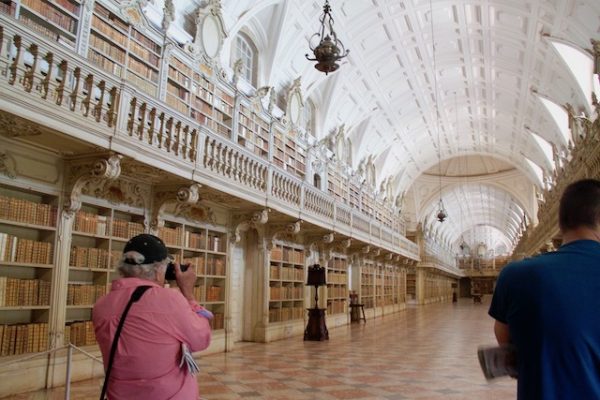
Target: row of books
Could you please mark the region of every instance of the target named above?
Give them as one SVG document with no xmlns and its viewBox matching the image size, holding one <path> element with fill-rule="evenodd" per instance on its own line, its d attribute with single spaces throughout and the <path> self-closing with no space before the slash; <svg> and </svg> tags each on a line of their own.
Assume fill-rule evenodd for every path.
<svg viewBox="0 0 600 400">
<path fill-rule="evenodd" d="M 346 298 L 348 295 L 348 291 L 346 287 L 340 286 L 342 287 L 336 286 L 328 286 L 327 289 L 327 294 L 328 298 L 338 297 L 341 298 Z"/>
<path fill-rule="evenodd" d="M 134 39 L 141 44 L 149 49 L 153 52 L 157 54 L 161 54 L 161 46 L 148 37 L 137 31 L 134 27 L 131 34 Z"/>
<path fill-rule="evenodd" d="M 299 319 L 302 319 L 304 315 L 304 307 L 282 307 L 280 308 L 269 308 L 269 322 L 280 322 Z"/>
<path fill-rule="evenodd" d="M 88 60 L 93 63 L 107 72 L 117 76 L 121 78 L 123 70 L 123 66 L 109 59 L 96 51 L 90 46 L 88 53 Z"/>
<path fill-rule="evenodd" d="M 130 57 L 128 61 L 128 68 L 139 76 L 148 80 L 156 83 L 158 80 L 158 72 L 141 62 L 134 58 Z"/>
<path fill-rule="evenodd" d="M 155 54 L 135 41 L 130 41 L 129 46 L 130 53 L 134 54 L 141 59 L 156 68 L 159 68 L 159 55 Z"/>
<path fill-rule="evenodd" d="M 113 268 L 117 266 L 122 256 L 121 251 L 115 250 L 110 252 L 105 249 L 91 248 L 76 246 L 72 246 L 70 253 L 70 260 L 69 265 L 72 267 L 89 268 L 108 269 L 109 265 Z"/>
<path fill-rule="evenodd" d="M 215 285 L 211 285 L 206 291 L 206 302 L 214 302 L 223 301 L 223 296 L 224 292 L 223 287 Z"/>
<path fill-rule="evenodd" d="M 47 3 L 39 0 L 22 0 L 20 4 L 36 12 L 48 20 L 71 33 L 75 33 L 77 26 L 77 20 L 70 16 L 69 16 L 53 7 Z"/>
<path fill-rule="evenodd" d="M 48 349 L 48 323 L 31 323 L 29 324 L 0 325 L 0 356 L 6 356 L 45 351 Z"/>
<path fill-rule="evenodd" d="M 90 39 L 89 43 L 91 47 L 103 53 L 111 58 L 115 61 L 121 64 L 125 63 L 126 54 L 124 50 L 120 48 L 115 46 L 111 43 L 107 41 L 102 37 L 98 35 L 94 32 L 91 32 Z"/>
<path fill-rule="evenodd" d="M 67 323 L 65 327 L 64 337 L 65 343 L 70 343 L 76 346 L 83 346 L 92 345 L 96 343 L 96 339 L 93 325 L 92 321 L 74 321 L 76 322 Z"/>
<path fill-rule="evenodd" d="M 12 1 L 8 1 L 10 2 L 0 2 L 0 13 L 6 14 L 12 16 L 16 15 L 15 14 L 16 8 L 16 3 Z"/>
<path fill-rule="evenodd" d="M 0 233 L 0 261 L 43 264 L 51 264 L 53 260 L 53 244 L 49 242 L 42 242 L 21 238 L 4 233 Z"/>
<path fill-rule="evenodd" d="M 225 265 L 226 264 L 225 257 L 221 256 L 214 256 L 209 254 L 207 258 L 206 265 L 206 275 L 221 276 L 225 276 L 226 272 Z M 202 274 L 199 269 L 199 274 Z"/>
<path fill-rule="evenodd" d="M 188 109 L 188 107 L 187 103 L 182 100 L 177 96 L 174 95 L 170 93 L 167 93 L 166 100 L 167 105 L 181 113 L 187 115 Z"/>
<path fill-rule="evenodd" d="M 270 301 L 285 300 L 294 300 L 303 299 L 303 292 L 304 286 L 296 287 L 288 286 L 276 287 L 270 286 Z"/>
<path fill-rule="evenodd" d="M 185 76 L 190 77 L 192 76 L 192 72 L 191 68 L 177 58 L 175 57 L 171 57 L 170 62 L 170 66 L 171 64 L 172 68 L 181 73 Z"/>
<path fill-rule="evenodd" d="M 187 107 L 188 95 L 188 91 L 181 87 L 172 83 L 169 81 L 167 84 L 167 91 L 168 93 L 182 101 Z"/>
<path fill-rule="evenodd" d="M 278 261 L 289 262 L 297 264 L 304 264 L 304 251 L 302 250 L 287 248 L 288 247 L 275 246 L 271 251 L 271 261 Z"/>
<path fill-rule="evenodd" d="M 181 226 L 175 228 L 161 227 L 159 228 L 158 235 L 164 242 L 164 243 L 168 245 L 179 246 L 181 245 L 181 238 L 183 230 Z"/>
<path fill-rule="evenodd" d="M 330 315 L 342 313 L 346 313 L 346 302 L 341 300 L 329 300 L 327 306 L 327 314 Z"/>
<path fill-rule="evenodd" d="M 157 86 L 152 82 L 137 75 L 133 72 L 129 72 L 127 76 L 127 80 L 134 85 L 146 93 L 152 96 L 156 95 Z"/>
<path fill-rule="evenodd" d="M 190 82 L 190 78 L 182 73 L 182 72 L 176 69 L 171 66 L 169 66 L 169 70 L 168 74 L 169 78 L 183 86 L 187 88 L 188 88 Z"/>
<path fill-rule="evenodd" d="M 332 266 L 330 266 L 334 269 L 340 270 L 344 270 L 344 272 L 347 268 L 347 260 L 345 259 L 338 258 L 334 258 L 332 262 Z"/>
<path fill-rule="evenodd" d="M 370 286 L 361 285 L 361 296 L 373 296 L 375 293 L 374 287 Z"/>
<path fill-rule="evenodd" d="M 140 223 L 135 222 L 131 222 L 123 220 L 115 219 L 112 224 L 112 236 L 122 238 L 128 239 L 138 235 L 144 233 L 144 225 Z"/>
<path fill-rule="evenodd" d="M 328 270 L 327 277 L 327 282 L 330 284 L 347 284 L 348 276 L 347 274 L 343 273 L 337 273 L 329 271 Z"/>
<path fill-rule="evenodd" d="M 108 37 L 113 41 L 124 47 L 126 47 L 128 39 L 126 35 L 115 29 L 114 26 L 108 23 L 94 15 L 92 22 L 92 28 L 103 34 Z"/>
<path fill-rule="evenodd" d="M 87 212 L 81 210 L 76 213 L 73 227 L 74 231 L 92 234 L 95 235 L 104 236 L 108 235 L 108 225 L 110 218 L 106 216 Z"/>
<path fill-rule="evenodd" d="M 25 306 L 48 306 L 50 303 L 50 289 L 51 285 L 49 281 L 34 279 L 22 279 L 12 278 L 4 276 L 0 276 L 0 307 Z"/>
<path fill-rule="evenodd" d="M 214 316 L 210 323 L 212 330 L 219 330 L 224 328 L 224 314 L 215 312 L 213 315 Z"/>
<path fill-rule="evenodd" d="M 5 219 L 13 221 L 38 225 L 54 227 L 56 226 L 57 214 L 57 208 L 51 205 L 42 203 L 37 203 L 23 199 L 4 196 L 0 195 L 0 219 Z"/>
<path fill-rule="evenodd" d="M 94 14 L 95 14 L 101 17 L 105 20 L 109 21 L 110 24 L 123 31 L 127 32 L 129 28 L 129 25 L 107 9 L 101 5 L 97 2 L 95 2 L 94 7 Z"/>
<path fill-rule="evenodd" d="M 270 265 L 270 279 L 274 280 L 278 280 L 280 279 L 290 281 L 304 281 L 304 270 L 301 268 L 281 267 L 277 265 Z"/>
<path fill-rule="evenodd" d="M 80 5 L 75 2 L 73 2 L 69 0 L 53 0 L 53 3 L 57 4 L 62 7 L 66 10 L 73 14 L 78 15 L 80 9 Z"/>
<path fill-rule="evenodd" d="M 67 305 L 91 305 L 95 303 L 99 298 L 106 294 L 106 285 L 77 284 L 68 284 L 67 297 Z"/>
</svg>

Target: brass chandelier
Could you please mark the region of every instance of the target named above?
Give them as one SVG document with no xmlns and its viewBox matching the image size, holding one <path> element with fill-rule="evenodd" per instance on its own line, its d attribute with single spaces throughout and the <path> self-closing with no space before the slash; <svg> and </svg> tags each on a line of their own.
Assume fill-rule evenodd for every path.
<svg viewBox="0 0 600 400">
<path fill-rule="evenodd" d="M 309 58 L 309 54 L 306 54 L 306 58 L 310 61 L 318 61 L 314 68 L 326 74 L 336 71 L 339 67 L 338 61 L 349 54 L 349 50 L 345 49 L 344 45 L 338 38 L 333 28 L 334 21 L 331 15 L 331 8 L 328 0 L 326 0 L 323 9 L 323 14 L 320 18 L 321 25 L 320 30 L 313 35 L 309 41 L 309 46 L 314 55 L 314 58 Z M 319 42 L 315 45 L 315 37 L 319 38 Z"/>
</svg>

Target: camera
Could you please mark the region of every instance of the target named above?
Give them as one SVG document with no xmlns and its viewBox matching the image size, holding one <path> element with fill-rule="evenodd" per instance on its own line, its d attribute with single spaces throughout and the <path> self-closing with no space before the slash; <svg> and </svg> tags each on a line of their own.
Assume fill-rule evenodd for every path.
<svg viewBox="0 0 600 400">
<path fill-rule="evenodd" d="M 165 280 L 176 280 L 175 269 L 175 265 L 173 262 L 169 262 L 167 266 L 167 267 L 165 275 Z M 188 269 L 189 265 L 190 264 L 185 264 L 187 265 L 180 265 L 180 268 L 182 272 L 184 272 Z"/>
</svg>

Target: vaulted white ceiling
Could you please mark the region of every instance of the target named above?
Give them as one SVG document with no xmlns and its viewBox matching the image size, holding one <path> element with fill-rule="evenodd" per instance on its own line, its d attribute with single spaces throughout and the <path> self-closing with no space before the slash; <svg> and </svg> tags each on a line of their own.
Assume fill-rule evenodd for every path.
<svg viewBox="0 0 600 400">
<path fill-rule="evenodd" d="M 260 53 L 258 86 L 273 86 L 282 93 L 294 79 L 301 76 L 304 94 L 316 107 L 317 128 L 315 134 L 320 139 L 342 124 L 354 147 L 353 162 L 357 165 L 366 155 L 375 155 L 379 183 L 391 176 L 397 193 L 412 194 L 409 224 L 424 222 L 443 235 L 443 240 L 456 247 L 467 232 L 459 227 L 493 229 L 497 238 L 489 238 L 488 249 L 501 244 L 509 246 L 518 234 L 518 225 L 524 213 L 535 220 L 535 185 L 541 184 L 532 163 L 548 173 L 551 169 L 547 157 L 530 132 L 534 132 L 559 149 L 565 145 L 561 131 L 542 103 L 540 96 L 560 105 L 570 103 L 579 112 L 589 113 L 590 93 L 584 93 L 552 44 L 556 40 L 583 52 L 591 48 L 590 39 L 600 39 L 600 0 L 473 0 L 469 1 L 415 0 L 330 0 L 336 31 L 351 52 L 339 71 L 327 76 L 315 70 L 303 55 L 308 52 L 308 39 L 317 30 L 323 2 L 292 0 L 222 0 L 223 12 L 229 35 L 222 56 L 224 65 L 231 65 L 230 41 L 241 29 L 254 40 Z M 415 186 L 424 183 L 418 180 L 438 169 L 438 151 L 442 160 L 466 160 L 465 156 L 477 155 L 483 165 L 500 165 L 515 172 L 527 200 L 519 203 L 507 184 L 491 186 L 488 181 L 456 183 L 442 197 L 453 224 L 435 226 L 434 217 L 438 200 L 429 193 L 420 198 Z M 179 15 L 189 13 L 202 1 L 174 0 Z M 460 175 L 490 176 L 498 172 L 484 169 Z"/>
</svg>

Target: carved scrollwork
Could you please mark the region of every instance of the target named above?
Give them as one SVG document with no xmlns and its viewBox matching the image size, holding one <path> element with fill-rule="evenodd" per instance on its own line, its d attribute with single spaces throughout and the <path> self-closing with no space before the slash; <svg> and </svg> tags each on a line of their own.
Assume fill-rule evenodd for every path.
<svg viewBox="0 0 600 400">
<path fill-rule="evenodd" d="M 121 173 L 121 162 L 122 156 L 118 154 L 111 154 L 108 158 L 97 160 L 90 164 L 80 164 L 72 167 L 69 181 L 70 193 L 64 208 L 66 216 L 70 218 L 81 208 L 81 194 L 91 193 L 91 186 L 95 184 L 97 185 L 107 181 L 111 181 L 117 179 Z M 95 194 L 98 194 L 96 189 Z"/>
<path fill-rule="evenodd" d="M 14 160 L 11 156 L 4 152 L 0 152 L 0 173 L 6 175 L 9 179 L 14 179 L 17 177 L 16 170 L 16 164 Z"/>
<path fill-rule="evenodd" d="M 273 228 L 273 233 L 270 238 L 267 242 L 267 249 L 270 251 L 274 247 L 277 240 L 290 240 L 294 238 L 294 236 L 300 232 L 301 225 L 303 221 L 299 220 L 294 222 L 283 225 L 275 226 Z"/>
<path fill-rule="evenodd" d="M 151 229 L 156 230 L 164 225 L 163 214 L 165 209 L 169 204 L 174 205 L 173 214 L 176 216 L 180 216 L 193 221 L 199 221 L 213 223 L 215 222 L 214 214 L 210 208 L 201 206 L 197 203 L 201 200 L 200 191 L 202 185 L 195 183 L 190 185 L 177 188 L 161 190 L 157 191 L 154 196 L 154 204 L 152 208 L 151 223 Z"/>
<path fill-rule="evenodd" d="M 367 254 L 371 251 L 371 247 L 368 245 L 366 246 L 364 246 L 361 250 L 361 251 L 363 254 Z"/>
<path fill-rule="evenodd" d="M 241 221 L 234 228 L 230 239 L 233 244 L 238 243 L 241 239 L 241 233 L 246 231 L 250 228 L 256 228 L 267 223 L 268 221 L 268 214 L 270 211 L 270 209 L 262 209 L 264 210 L 257 211 L 253 213 L 249 216 L 237 216 L 236 219 Z"/>
<path fill-rule="evenodd" d="M 42 134 L 42 131 L 39 126 L 24 119 L 13 116 L 4 112 L 0 112 L 0 134 L 12 138 L 20 138 L 25 137 L 38 136 Z"/>
<path fill-rule="evenodd" d="M 306 248 L 307 257 L 311 257 L 315 255 L 316 252 L 319 252 L 321 260 L 324 253 L 329 252 L 332 254 L 330 251 L 333 247 L 332 243 L 333 243 L 335 235 L 331 232 L 321 236 L 310 238 L 306 241 L 310 244 Z"/>
</svg>

